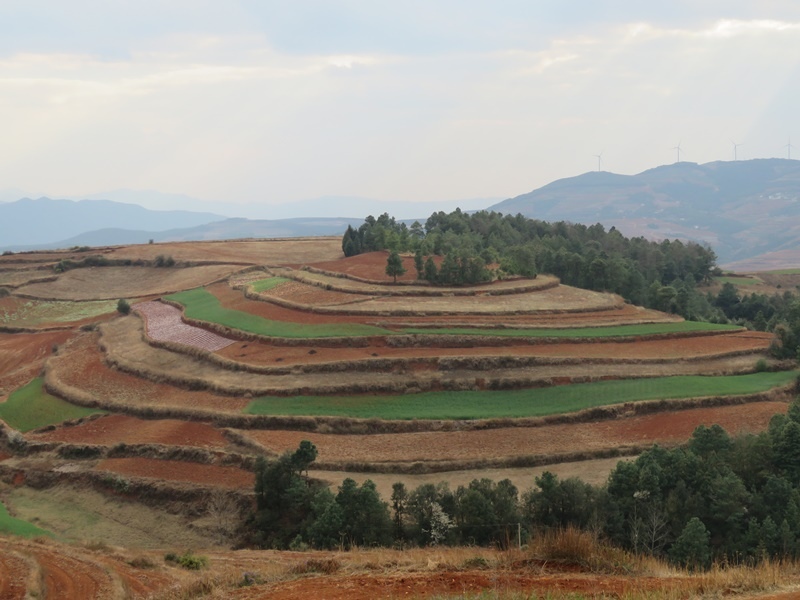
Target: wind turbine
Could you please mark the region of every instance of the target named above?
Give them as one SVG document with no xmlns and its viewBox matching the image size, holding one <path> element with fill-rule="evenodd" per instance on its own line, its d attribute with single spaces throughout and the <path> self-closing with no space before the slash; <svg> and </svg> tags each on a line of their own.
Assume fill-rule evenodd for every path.
<svg viewBox="0 0 800 600">
<path fill-rule="evenodd" d="M 792 160 L 791 159 L 791 149 L 795 147 L 791 144 L 791 138 L 789 138 L 787 145 L 786 145 L 783 147 L 787 148 L 788 159 Z"/>
<path fill-rule="evenodd" d="M 604 151 L 601 152 L 601 153 L 597 155 L 592 155 L 598 159 L 598 172 L 600 172 L 601 171 L 602 157 Z"/>
<path fill-rule="evenodd" d="M 736 161 L 738 160 L 737 153 L 737 148 L 743 144 L 740 143 L 738 144 L 731 140 L 732 146 L 733 144 L 734 156 L 734 161 Z"/>
<path fill-rule="evenodd" d="M 682 150 L 681 147 L 681 143 L 683 142 L 679 142 L 679 143 L 676 147 L 670 148 L 677 151 L 677 163 L 680 163 L 680 158 Z"/>
</svg>

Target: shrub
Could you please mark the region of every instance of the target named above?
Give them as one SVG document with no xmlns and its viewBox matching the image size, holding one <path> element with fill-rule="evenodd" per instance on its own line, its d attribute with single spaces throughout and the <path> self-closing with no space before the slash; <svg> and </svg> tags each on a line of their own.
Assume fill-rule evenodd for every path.
<svg viewBox="0 0 800 600">
<path fill-rule="evenodd" d="M 117 311 L 121 314 L 126 315 L 130 313 L 131 308 L 129 302 L 125 299 L 119 299 L 117 305 Z"/>
<path fill-rule="evenodd" d="M 13 251 L 7 250 L 5 251 L 3 251 L 2 255 L 4 256 L 13 255 L 14 253 Z"/>
<path fill-rule="evenodd" d="M 154 260 L 154 267 L 171 267 L 175 265 L 175 261 L 171 255 L 158 255 Z"/>
<path fill-rule="evenodd" d="M 199 570 L 205 568 L 208 564 L 208 558 L 204 556 L 196 555 L 188 549 L 185 553 L 179 556 L 174 553 L 169 553 L 165 554 L 164 561 L 174 563 L 179 566 L 188 570 Z"/>
<path fill-rule="evenodd" d="M 766 360 L 762 358 L 756 362 L 755 367 L 756 372 L 766 372 L 768 369 L 768 365 Z"/>
<path fill-rule="evenodd" d="M 9 289 L 4 287 L 0 287 L 0 298 L 6 297 L 10 295 L 10 293 Z"/>
</svg>

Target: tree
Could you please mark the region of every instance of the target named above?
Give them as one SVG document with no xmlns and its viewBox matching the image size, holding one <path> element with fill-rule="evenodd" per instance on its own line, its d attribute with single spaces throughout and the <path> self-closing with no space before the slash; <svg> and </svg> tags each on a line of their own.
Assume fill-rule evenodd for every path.
<svg viewBox="0 0 800 600">
<path fill-rule="evenodd" d="M 121 314 L 126 315 L 130 313 L 131 307 L 129 303 L 126 299 L 119 299 L 117 305 L 117 311 Z"/>
<path fill-rule="evenodd" d="M 386 275 L 393 277 L 395 284 L 397 281 L 397 277 L 403 275 L 406 271 L 402 263 L 402 259 L 396 251 L 391 251 L 387 259 L 387 264 L 385 270 Z"/>
<path fill-rule="evenodd" d="M 709 566 L 711 556 L 709 542 L 710 537 L 707 529 L 700 519 L 696 517 L 692 517 L 670 550 L 670 557 L 674 562 L 691 570 L 704 569 Z"/>
<path fill-rule="evenodd" d="M 424 269 L 424 279 L 431 283 L 435 283 L 438 278 L 438 270 L 436 265 L 432 257 L 428 256 L 425 262 Z"/>
<path fill-rule="evenodd" d="M 424 264 L 423 257 L 421 249 L 418 248 L 415 253 L 414 260 L 415 268 L 417 275 L 418 280 L 424 279 Z"/>
</svg>

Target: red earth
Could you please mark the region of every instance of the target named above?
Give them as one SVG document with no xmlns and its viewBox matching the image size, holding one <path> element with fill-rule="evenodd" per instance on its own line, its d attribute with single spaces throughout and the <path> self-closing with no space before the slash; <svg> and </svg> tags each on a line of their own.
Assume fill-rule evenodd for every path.
<svg viewBox="0 0 800 600">
<path fill-rule="evenodd" d="M 364 279 L 385 282 L 393 282 L 394 278 L 385 274 L 389 251 L 377 251 L 344 258 L 338 260 L 313 263 L 310 266 L 323 270 L 345 274 Z M 417 281 L 417 275 L 414 263 L 414 257 L 409 255 L 401 255 L 406 273 L 397 277 L 397 281 L 406 281 L 410 282 Z M 438 266 L 442 262 L 442 257 L 435 256 L 434 260 Z"/>
<path fill-rule="evenodd" d="M 708 408 L 697 408 L 595 422 L 548 425 L 537 427 L 518 427 L 465 431 L 354 435 L 327 434 L 281 430 L 251 430 L 239 432 L 278 454 L 297 448 L 301 440 L 309 440 L 317 446 L 320 461 L 326 463 L 351 462 L 395 462 L 476 460 L 529 455 L 554 456 L 628 446 L 671 445 L 685 442 L 699 425 L 719 424 L 731 435 L 748 432 L 753 433 L 765 430 L 773 415 L 786 412 L 788 405 L 784 402 L 767 401 L 746 404 Z"/>
<path fill-rule="evenodd" d="M 156 444 L 213 448 L 224 448 L 228 443 L 223 434 L 212 426 L 202 423 L 167 419 L 155 420 L 145 420 L 118 414 L 114 414 L 88 421 L 76 426 L 63 427 L 43 433 L 27 435 L 31 440 L 62 442 L 80 444 L 113 445 L 118 443 L 133 444 Z"/>
<path fill-rule="evenodd" d="M 46 358 L 53 354 L 53 346 L 59 346 L 69 339 L 73 332 L 65 330 L 28 334 L 14 334 L 0 333 L 0 399 L 4 395 L 25 384 L 39 374 Z"/>
<path fill-rule="evenodd" d="M 101 460 L 94 469 L 110 472 L 124 476 L 148 478 L 169 481 L 234 488 L 252 488 L 254 484 L 254 472 L 243 470 L 238 468 L 177 461 L 142 458 L 116 458 Z"/>
</svg>

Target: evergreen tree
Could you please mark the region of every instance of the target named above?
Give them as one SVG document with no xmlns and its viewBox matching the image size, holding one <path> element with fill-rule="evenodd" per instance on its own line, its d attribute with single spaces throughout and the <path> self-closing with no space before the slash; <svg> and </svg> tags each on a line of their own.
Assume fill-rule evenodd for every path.
<svg viewBox="0 0 800 600">
<path fill-rule="evenodd" d="M 670 557 L 673 562 L 691 570 L 706 569 L 710 564 L 711 555 L 709 543 L 709 533 L 702 521 L 696 517 L 692 517 L 686 525 L 670 551 Z"/>
<path fill-rule="evenodd" d="M 386 275 L 393 277 L 395 284 L 397 281 L 397 277 L 405 274 L 406 270 L 403 264 L 402 259 L 396 251 L 391 251 L 387 259 L 387 264 L 385 270 Z"/>
</svg>

